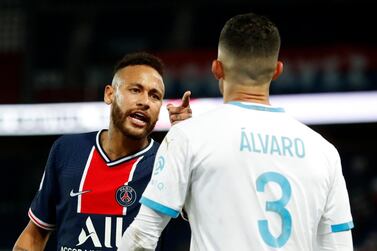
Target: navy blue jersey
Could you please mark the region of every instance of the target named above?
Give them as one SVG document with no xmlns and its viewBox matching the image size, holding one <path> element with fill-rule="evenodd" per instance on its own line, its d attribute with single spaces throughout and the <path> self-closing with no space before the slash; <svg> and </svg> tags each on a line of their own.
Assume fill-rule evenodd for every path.
<svg viewBox="0 0 377 251">
<path fill-rule="evenodd" d="M 61 251 L 70 250 L 116 250 L 123 233 L 137 214 L 140 207 L 139 200 L 150 178 L 157 149 L 159 144 L 151 139 L 148 146 L 135 154 L 111 161 L 100 145 L 100 132 L 62 136 L 52 146 L 40 187 L 31 205 L 29 212 L 30 219 L 39 227 L 49 230 L 56 230 L 57 242 L 57 250 Z"/>
</svg>

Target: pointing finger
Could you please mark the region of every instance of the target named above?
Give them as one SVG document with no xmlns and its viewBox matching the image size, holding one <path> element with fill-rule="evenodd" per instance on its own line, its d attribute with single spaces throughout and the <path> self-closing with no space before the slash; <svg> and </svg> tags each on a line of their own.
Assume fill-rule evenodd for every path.
<svg viewBox="0 0 377 251">
<path fill-rule="evenodd" d="M 186 91 L 183 96 L 182 98 L 182 102 L 181 107 L 185 107 L 184 108 L 189 106 L 190 105 L 190 101 L 191 91 Z"/>
</svg>

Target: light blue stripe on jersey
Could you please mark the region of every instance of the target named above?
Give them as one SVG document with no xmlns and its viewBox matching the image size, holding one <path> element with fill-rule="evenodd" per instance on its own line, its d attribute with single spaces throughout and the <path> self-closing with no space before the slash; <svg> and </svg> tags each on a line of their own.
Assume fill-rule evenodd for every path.
<svg viewBox="0 0 377 251">
<path fill-rule="evenodd" d="M 352 229 L 354 226 L 353 221 L 349 221 L 351 222 L 341 224 L 333 225 L 331 225 L 331 231 L 333 232 L 337 232 L 346 231 Z"/>
<path fill-rule="evenodd" d="M 272 107 L 259 105 L 253 104 L 246 104 L 241 102 L 235 101 L 232 101 L 227 103 L 228 104 L 230 104 L 238 106 L 242 108 L 250 109 L 255 110 L 261 111 L 274 112 L 284 112 L 284 109 L 279 107 Z"/>
<path fill-rule="evenodd" d="M 152 209 L 161 213 L 169 216 L 175 218 L 177 218 L 179 214 L 179 211 L 177 211 L 161 204 L 145 197 L 143 197 L 140 199 L 140 203 L 151 208 Z"/>
</svg>

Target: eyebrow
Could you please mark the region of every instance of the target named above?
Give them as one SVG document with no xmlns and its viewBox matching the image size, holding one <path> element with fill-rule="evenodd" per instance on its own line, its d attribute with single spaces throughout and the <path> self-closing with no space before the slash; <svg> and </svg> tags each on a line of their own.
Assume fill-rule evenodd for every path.
<svg viewBox="0 0 377 251">
<path fill-rule="evenodd" d="M 151 92 L 159 94 L 161 96 L 161 100 L 163 97 L 163 91 L 161 91 L 156 88 L 153 88 L 149 91 Z M 136 86 L 140 88 L 144 89 L 144 86 L 142 84 L 135 82 L 134 83 L 130 83 L 130 86 Z"/>
</svg>

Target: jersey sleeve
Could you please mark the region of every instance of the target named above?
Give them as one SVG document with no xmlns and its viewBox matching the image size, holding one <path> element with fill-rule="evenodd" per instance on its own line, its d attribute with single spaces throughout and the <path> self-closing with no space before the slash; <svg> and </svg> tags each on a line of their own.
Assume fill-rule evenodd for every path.
<svg viewBox="0 0 377 251">
<path fill-rule="evenodd" d="M 345 180 L 342 171 L 341 163 L 339 155 L 335 149 L 335 158 L 333 162 L 334 168 L 333 182 L 331 187 L 327 198 L 327 202 L 319 225 L 318 232 L 320 234 L 324 234 L 332 232 L 338 232 L 350 230 L 354 227 L 351 213 L 348 193 Z"/>
<path fill-rule="evenodd" d="M 56 221 L 56 204 L 55 199 L 57 195 L 56 186 L 57 184 L 56 173 L 58 149 L 58 144 L 59 143 L 55 142 L 52 147 L 50 151 L 49 155 L 38 191 L 35 196 L 31 204 L 28 214 L 29 218 L 38 226 L 44 229 L 49 230 L 54 230 Z"/>
<path fill-rule="evenodd" d="M 190 169 L 190 149 L 187 137 L 175 126 L 170 129 L 170 130 L 164 139 L 158 151 L 155 159 L 153 171 L 151 179 L 140 201 L 144 205 L 153 209 L 156 211 L 175 218 L 179 215 L 185 201 L 188 188 L 191 170 Z"/>
</svg>

